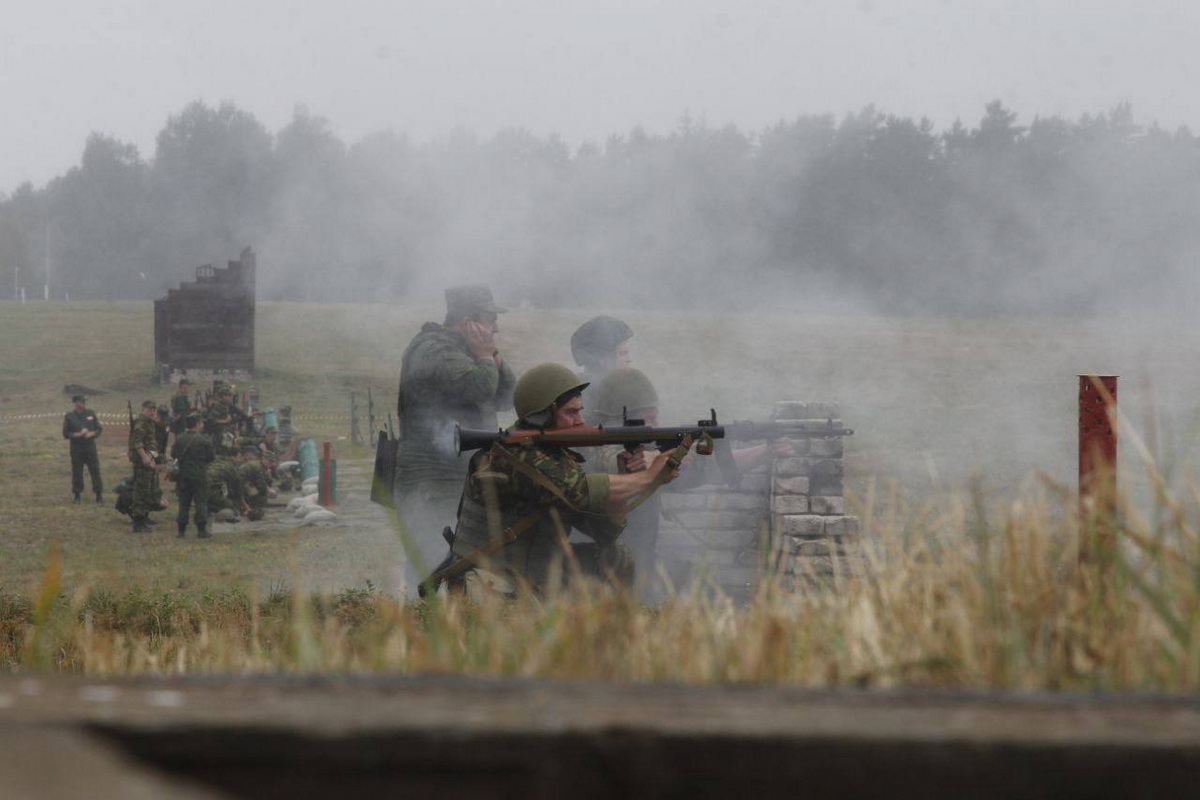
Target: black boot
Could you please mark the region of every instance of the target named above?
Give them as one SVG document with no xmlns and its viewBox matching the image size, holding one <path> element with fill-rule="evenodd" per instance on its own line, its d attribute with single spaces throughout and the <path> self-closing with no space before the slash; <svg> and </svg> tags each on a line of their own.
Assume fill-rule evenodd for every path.
<svg viewBox="0 0 1200 800">
<path fill-rule="evenodd" d="M 144 519 L 144 524 L 150 528 L 157 527 L 158 523 L 154 520 L 148 517 Z"/>
<path fill-rule="evenodd" d="M 73 503 L 78 504 L 81 502 L 81 496 L 79 492 L 73 492 Z"/>
<path fill-rule="evenodd" d="M 203 539 L 210 538 L 211 534 L 208 532 L 204 526 L 200 526 L 198 529 L 197 537 Z"/>
<path fill-rule="evenodd" d="M 186 532 L 186 524 L 177 524 L 177 538 L 185 538 Z"/>
<path fill-rule="evenodd" d="M 96 504 L 103 504 L 103 496 L 101 492 L 97 491 L 95 494 L 95 500 Z"/>
<path fill-rule="evenodd" d="M 150 531 L 147 522 L 147 518 L 143 517 L 134 517 L 133 522 L 132 533 L 141 533 Z"/>
</svg>

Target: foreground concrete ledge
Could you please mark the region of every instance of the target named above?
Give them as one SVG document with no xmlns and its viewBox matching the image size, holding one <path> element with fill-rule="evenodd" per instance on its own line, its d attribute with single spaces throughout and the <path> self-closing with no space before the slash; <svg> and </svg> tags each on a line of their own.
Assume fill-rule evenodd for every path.
<svg viewBox="0 0 1200 800">
<path fill-rule="evenodd" d="M 777 687 L 696 687 L 427 677 L 409 678 L 302 678 L 282 677 L 94 680 L 7 677 L 0 680 L 0 731 L 57 731 L 90 736 L 170 780 L 195 781 L 227 796 L 336 797 L 358 793 L 443 791 L 449 796 L 599 797 L 792 796 L 811 790 L 887 797 L 1063 797 L 1193 797 L 1200 785 L 1200 700 L 1190 696 L 1004 694 L 996 693 L 824 691 Z"/>
</svg>

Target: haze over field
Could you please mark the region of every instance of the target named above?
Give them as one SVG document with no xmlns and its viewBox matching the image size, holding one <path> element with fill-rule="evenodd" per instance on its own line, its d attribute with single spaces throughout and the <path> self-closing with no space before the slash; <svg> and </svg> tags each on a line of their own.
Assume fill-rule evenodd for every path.
<svg viewBox="0 0 1200 800">
<path fill-rule="evenodd" d="M 52 3 L 21 10 L 0 33 L 0 83 L 10 111 L 0 146 L 0 286 L 58 298 L 151 298 L 188 276 L 201 263 L 222 263 L 250 244 L 259 252 L 261 296 L 268 299 L 428 301 L 448 283 L 484 278 L 509 303 L 556 306 L 802 310 L 889 314 L 1174 314 L 1186 319 L 1200 298 L 1195 265 L 1200 242 L 1200 142 L 1189 130 L 1200 122 L 1200 103 L 1189 85 L 1198 10 L 1188 3 L 881 2 L 735 3 L 724 1 L 555 4 L 522 0 L 510 3 L 206 4 L 203 8 L 151 3 Z"/>
</svg>

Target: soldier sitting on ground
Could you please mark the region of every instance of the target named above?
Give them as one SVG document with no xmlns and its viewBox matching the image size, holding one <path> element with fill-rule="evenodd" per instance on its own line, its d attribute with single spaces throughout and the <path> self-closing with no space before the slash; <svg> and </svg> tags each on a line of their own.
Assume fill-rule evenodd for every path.
<svg viewBox="0 0 1200 800">
<path fill-rule="evenodd" d="M 264 518 L 268 501 L 274 494 L 270 477 L 260 460 L 261 451 L 255 446 L 251 444 L 243 447 L 242 454 L 243 458 L 238 470 L 238 476 L 240 480 L 243 498 L 246 506 L 246 517 L 253 522 Z"/>
<path fill-rule="evenodd" d="M 219 522 L 238 522 L 241 515 L 249 511 L 249 507 L 244 498 L 239 470 L 243 458 L 239 449 L 223 446 L 218 452 L 217 456 L 207 469 L 208 485 L 208 505 L 211 516 Z"/>
</svg>

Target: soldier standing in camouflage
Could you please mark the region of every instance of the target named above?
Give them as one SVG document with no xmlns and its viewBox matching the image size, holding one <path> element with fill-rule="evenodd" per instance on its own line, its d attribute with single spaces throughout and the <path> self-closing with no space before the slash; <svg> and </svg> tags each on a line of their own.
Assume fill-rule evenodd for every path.
<svg viewBox="0 0 1200 800">
<path fill-rule="evenodd" d="M 211 440 L 200 432 L 201 416 L 192 412 L 185 419 L 185 431 L 177 435 L 170 455 L 178 464 L 177 487 L 179 506 L 177 517 L 177 536 L 182 539 L 186 534 L 189 511 L 194 506 L 194 518 L 199 538 L 207 538 L 211 535 L 207 530 L 208 506 L 208 490 L 207 467 L 214 459 L 214 452 Z"/>
<path fill-rule="evenodd" d="M 147 400 L 142 403 L 140 415 L 136 418 L 130 435 L 129 458 L 133 465 L 133 494 L 130 515 L 133 521 L 133 533 L 148 531 L 151 524 L 149 517 L 150 512 L 159 509 L 156 459 L 159 455 L 157 451 L 157 404 L 152 400 Z"/>
<path fill-rule="evenodd" d="M 84 485 L 83 472 L 85 465 L 88 470 L 96 503 L 102 503 L 102 486 L 97 447 L 94 440 L 102 434 L 102 427 L 95 413 L 86 407 L 86 397 L 77 394 L 72 397 L 73 409 L 64 416 L 62 431 L 63 438 L 69 440 L 72 475 L 72 485 L 73 501 L 79 504 Z"/>
<path fill-rule="evenodd" d="M 507 595 L 527 586 L 535 591 L 544 591 L 555 574 L 567 580 L 575 574 L 631 586 L 635 570 L 630 552 L 617 542 L 630 507 L 679 475 L 669 464 L 670 453 L 662 453 L 647 468 L 634 474 L 587 474 L 581 466 L 582 456 L 563 446 L 524 442 L 512 445 L 497 444 L 471 458 L 452 550 L 453 557 L 465 558 L 499 538 L 502 531 L 522 530 L 521 534 L 487 556 L 487 564 L 467 574 L 467 589 L 482 592 L 482 585 Z M 516 384 L 514 401 L 519 418 L 517 426 L 558 430 L 583 425 L 582 392 L 587 386 L 567 367 L 547 362 L 527 371 Z M 572 545 L 567 539 L 573 528 L 594 541 Z"/>
<path fill-rule="evenodd" d="M 497 412 L 510 408 L 515 376 L 496 347 L 497 315 L 506 311 L 494 304 L 490 289 L 480 284 L 446 289 L 447 314 L 444 324 L 426 323 L 403 354 L 398 395 L 399 440 L 393 496 L 395 506 L 410 536 L 406 544 L 406 579 L 409 596 L 414 596 L 419 582 L 439 560 L 445 548 L 440 532 L 455 519 L 467 459 L 454 452 L 452 440 L 453 425 L 478 429 L 498 428 Z"/>
</svg>

